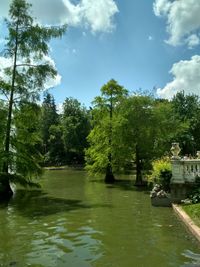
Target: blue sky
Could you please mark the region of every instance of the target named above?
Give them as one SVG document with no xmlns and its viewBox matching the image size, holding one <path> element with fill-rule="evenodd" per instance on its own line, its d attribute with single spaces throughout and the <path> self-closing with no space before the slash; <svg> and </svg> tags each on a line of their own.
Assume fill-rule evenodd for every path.
<svg viewBox="0 0 200 267">
<path fill-rule="evenodd" d="M 69 26 L 65 35 L 62 39 L 51 41 L 51 56 L 61 77 L 59 84 L 49 91 L 54 95 L 57 103 L 63 102 L 66 97 L 74 97 L 89 107 L 94 97 L 100 94 L 100 88 L 112 77 L 131 92 L 138 89 L 149 90 L 156 86 L 158 97 L 170 98 L 178 91 L 183 90 L 187 93 L 199 94 L 200 82 L 200 47 L 199 42 L 200 18 L 200 0 L 194 0 L 101 0 L 32 0 L 34 14 L 41 22 L 50 24 L 67 22 Z M 1 0 L 1 16 L 6 15 L 9 0 Z"/>
</svg>

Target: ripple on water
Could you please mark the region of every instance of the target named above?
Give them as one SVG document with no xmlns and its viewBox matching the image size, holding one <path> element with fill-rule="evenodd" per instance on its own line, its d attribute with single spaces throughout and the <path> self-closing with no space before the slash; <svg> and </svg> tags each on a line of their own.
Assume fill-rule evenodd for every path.
<svg viewBox="0 0 200 267">
<path fill-rule="evenodd" d="M 188 263 L 190 262 L 186 262 L 183 266 L 182 264 L 182 267 L 200 267 L 200 254 L 195 253 L 189 250 L 186 250 L 182 255 L 186 258 L 192 260 L 192 262 Z"/>
<path fill-rule="evenodd" d="M 79 172 L 63 172 L 48 172 L 48 176 L 44 180 L 44 189 L 46 193 L 41 192 L 23 191 L 8 207 L 0 208 L 0 267 L 8 267 L 12 266 L 21 267 L 111 267 L 196 267 L 200 266 L 198 247 L 170 209 L 156 208 L 151 207 L 148 195 L 131 188 L 115 186 L 108 188 L 102 183 L 95 182 L 91 183 Z"/>
</svg>

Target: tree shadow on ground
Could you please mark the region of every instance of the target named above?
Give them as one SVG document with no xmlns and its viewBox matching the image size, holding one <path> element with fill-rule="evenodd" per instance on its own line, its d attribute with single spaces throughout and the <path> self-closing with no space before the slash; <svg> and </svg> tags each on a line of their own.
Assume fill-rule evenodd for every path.
<svg viewBox="0 0 200 267">
<path fill-rule="evenodd" d="M 23 216 L 31 218 L 47 216 L 52 215 L 57 213 L 68 212 L 75 210 L 82 209 L 87 209 L 103 207 L 110 207 L 110 205 L 100 204 L 96 204 L 92 205 L 83 203 L 81 200 L 75 199 L 69 199 L 57 198 L 50 196 L 45 192 L 41 190 L 17 190 L 12 198 L 7 204 L 5 203 L 0 206 L 0 208 L 5 208 L 5 206 L 11 207 L 18 212 Z"/>
</svg>

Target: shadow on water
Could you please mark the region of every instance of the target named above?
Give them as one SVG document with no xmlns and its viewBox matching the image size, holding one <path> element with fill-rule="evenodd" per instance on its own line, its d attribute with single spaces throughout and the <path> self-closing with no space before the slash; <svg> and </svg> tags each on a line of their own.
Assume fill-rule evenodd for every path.
<svg viewBox="0 0 200 267">
<path fill-rule="evenodd" d="M 106 187 L 112 189 L 112 188 L 117 189 L 123 190 L 126 191 L 133 191 L 146 192 L 144 193 L 149 194 L 150 189 L 146 186 L 135 186 L 135 180 L 125 179 L 117 179 L 114 183 L 110 184 L 105 183 L 103 180 L 94 179 L 89 181 L 91 182 L 105 184 Z"/>
<path fill-rule="evenodd" d="M 7 206 L 12 207 L 23 216 L 30 217 L 30 218 L 46 216 L 51 215 L 58 213 L 67 212 L 79 209 L 86 209 L 104 207 L 110 207 L 110 205 L 98 204 L 91 205 L 85 204 L 80 200 L 76 199 L 68 199 L 58 198 L 50 196 L 45 192 L 41 190 L 17 190 L 16 192 L 10 201 L 0 204 L 0 208 L 4 208 Z"/>
</svg>

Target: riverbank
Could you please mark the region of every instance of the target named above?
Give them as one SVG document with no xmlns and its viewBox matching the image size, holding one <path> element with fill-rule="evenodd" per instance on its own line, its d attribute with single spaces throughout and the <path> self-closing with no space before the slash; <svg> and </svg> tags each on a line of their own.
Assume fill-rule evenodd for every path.
<svg viewBox="0 0 200 267">
<path fill-rule="evenodd" d="M 78 164 L 74 165 L 70 165 L 60 166 L 52 166 L 44 167 L 44 170 L 67 170 L 71 169 L 78 170 L 84 170 L 84 165 Z"/>
<path fill-rule="evenodd" d="M 188 214 L 198 227 L 200 227 L 200 203 L 196 203 L 198 204 L 194 204 L 184 205 L 182 206 L 183 210 Z"/>
<path fill-rule="evenodd" d="M 198 219 L 197 220 L 197 216 L 194 217 L 194 213 L 192 211 L 196 210 L 196 208 L 199 210 L 200 210 L 200 204 L 193 205 L 181 206 L 176 204 L 172 204 L 172 206 L 175 212 L 183 222 L 191 233 L 193 234 L 196 239 L 200 242 L 200 220 Z M 198 205 L 198 207 L 193 207 L 197 205 Z M 198 218 L 200 218 L 200 215 L 199 216 L 198 214 Z M 191 215 L 192 213 L 193 215 Z"/>
</svg>

